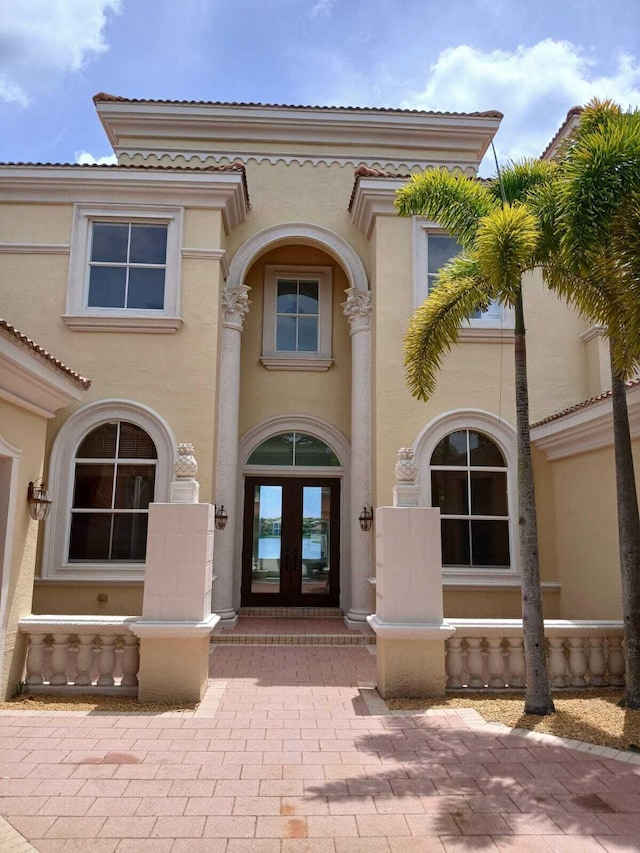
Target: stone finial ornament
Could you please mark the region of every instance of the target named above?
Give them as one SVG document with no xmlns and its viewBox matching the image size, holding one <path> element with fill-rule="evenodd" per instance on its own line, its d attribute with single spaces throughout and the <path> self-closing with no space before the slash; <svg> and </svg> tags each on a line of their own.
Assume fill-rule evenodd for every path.
<svg viewBox="0 0 640 853">
<path fill-rule="evenodd" d="M 174 475 L 176 479 L 194 479 L 198 469 L 197 461 L 194 456 L 194 445 L 191 443 L 178 443 L 177 450 L 178 455 L 174 462 Z"/>
<path fill-rule="evenodd" d="M 418 470 L 414 460 L 415 453 L 413 449 L 409 447 L 401 447 L 398 451 L 398 460 L 395 466 L 395 474 L 397 483 L 410 484 L 414 484 L 417 478 Z"/>
</svg>

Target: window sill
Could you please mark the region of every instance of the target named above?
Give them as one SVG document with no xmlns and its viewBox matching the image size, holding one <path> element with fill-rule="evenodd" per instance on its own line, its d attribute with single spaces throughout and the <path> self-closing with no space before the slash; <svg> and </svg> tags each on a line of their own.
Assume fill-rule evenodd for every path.
<svg viewBox="0 0 640 853">
<path fill-rule="evenodd" d="M 501 326 L 492 327 L 480 326 L 465 326 L 460 329 L 458 336 L 458 342 L 464 342 L 487 343 L 499 342 L 504 343 L 509 342 L 513 342 L 515 335 L 513 328 L 505 328 Z"/>
<path fill-rule="evenodd" d="M 166 334 L 171 334 L 177 332 L 183 324 L 182 318 L 173 317 L 117 316 L 100 316 L 83 314 L 81 315 L 62 315 L 63 322 L 73 331 L 124 332 L 132 332 Z"/>
<path fill-rule="evenodd" d="M 333 365 L 333 359 L 329 358 L 308 357 L 296 356 L 292 357 L 272 356 L 263 356 L 260 360 L 266 369 L 271 370 L 309 371 L 318 372 L 326 371 Z"/>
<path fill-rule="evenodd" d="M 113 562 L 111 563 L 68 563 L 52 570 L 40 578 L 40 582 L 97 582 L 101 583 L 110 582 L 144 582 L 146 563 L 119 563 Z"/>
</svg>

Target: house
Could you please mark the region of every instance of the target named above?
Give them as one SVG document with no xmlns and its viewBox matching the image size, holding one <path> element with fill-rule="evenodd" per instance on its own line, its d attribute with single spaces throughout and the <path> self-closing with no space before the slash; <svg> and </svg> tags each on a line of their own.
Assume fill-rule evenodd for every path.
<svg viewBox="0 0 640 853">
<path fill-rule="evenodd" d="M 360 527 L 362 507 L 390 505 L 398 448 L 414 448 L 422 503 L 442 509 L 445 614 L 460 617 L 512 618 L 520 614 L 512 312 L 497 306 L 470 320 L 443 364 L 437 394 L 426 404 L 412 398 L 404 385 L 402 343 L 409 315 L 426 296 L 437 269 L 456 250 L 452 239 L 428 221 L 397 218 L 393 206 L 395 191 L 417 170 L 441 166 L 474 175 L 501 121 L 498 112 L 459 114 L 395 110 L 133 100 L 101 93 L 94 98 L 97 114 L 118 158 L 118 166 L 7 164 L 0 166 L 0 280 L 2 312 L 10 324 L 92 380 L 88 383 L 5 325 L 0 342 L 31 363 L 31 376 L 64 389 L 39 413 L 34 435 L 4 411 L 17 404 L 12 388 L 0 392 L 3 408 L 0 423 L 0 542 L 4 536 L 2 614 L 13 607 L 15 564 L 24 565 L 18 617 L 25 614 L 139 614 L 142 610 L 148 503 L 167 502 L 177 442 L 194 443 L 202 501 L 225 506 L 229 521 L 215 541 L 213 609 L 230 628 L 241 606 L 340 607 L 349 626 L 360 627 L 372 610 L 373 534 Z M 607 353 L 603 335 L 544 289 L 539 275 L 530 275 L 525 291 L 544 615 L 556 618 L 619 618 L 620 608 Z M 46 522 L 27 521 L 26 482 L 44 475 L 54 502 Z M 19 676 L 16 656 L 1 688 L 6 693 Z M 640 385 L 628 389 L 632 416 L 637 417 Z M 576 117 L 570 113 L 558 140 Z"/>
</svg>

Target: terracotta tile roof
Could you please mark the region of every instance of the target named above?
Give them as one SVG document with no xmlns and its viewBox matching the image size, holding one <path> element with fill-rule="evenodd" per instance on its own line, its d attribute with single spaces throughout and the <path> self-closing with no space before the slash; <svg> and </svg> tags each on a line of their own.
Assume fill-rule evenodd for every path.
<svg viewBox="0 0 640 853">
<path fill-rule="evenodd" d="M 415 110 L 404 110 L 395 108 L 377 107 L 310 105 L 293 105 L 251 102 L 240 102 L 177 100 L 127 98 L 100 92 L 93 97 L 94 104 L 102 102 L 115 102 L 144 104 L 192 105 L 230 107 L 253 107 L 269 109 L 330 110 L 368 112 L 381 112 L 407 114 L 480 117 L 495 118 L 503 118 L 503 114 L 498 111 L 471 112 L 467 113 Z"/>
<path fill-rule="evenodd" d="M 408 173 L 395 173 L 380 169 L 369 167 L 364 165 L 355 169 L 354 176 L 355 176 L 348 208 L 351 212 L 360 178 L 365 178 L 369 177 L 407 180 L 412 176 Z"/>
<path fill-rule="evenodd" d="M 574 117 L 580 115 L 583 111 L 583 106 L 573 106 L 569 110 L 565 119 L 557 131 L 540 156 L 540 159 L 544 159 Z"/>
<path fill-rule="evenodd" d="M 532 429 L 555 421 L 609 398 L 612 396 L 611 390 L 609 390 L 572 406 L 550 415 L 543 419 L 530 425 Z M 640 386 L 640 378 L 625 381 L 626 388 L 629 389 Z"/>
<path fill-rule="evenodd" d="M 21 345 L 35 353 L 40 357 L 69 378 L 82 388 L 87 389 L 91 386 L 91 381 L 74 371 L 26 336 L 5 320 L 0 318 L 0 332 L 18 341 Z"/>
</svg>

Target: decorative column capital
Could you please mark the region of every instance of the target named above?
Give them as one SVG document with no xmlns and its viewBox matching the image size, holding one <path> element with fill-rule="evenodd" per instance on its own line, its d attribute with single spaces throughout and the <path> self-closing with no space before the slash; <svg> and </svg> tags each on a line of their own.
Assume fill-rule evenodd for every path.
<svg viewBox="0 0 640 853">
<path fill-rule="evenodd" d="M 239 285 L 238 287 L 224 290 L 222 296 L 223 320 L 223 325 L 228 328 L 232 328 L 241 331 L 243 330 L 244 316 L 248 313 L 251 303 L 248 297 L 249 287 L 245 285 Z"/>
<path fill-rule="evenodd" d="M 371 300 L 369 291 L 360 290 L 353 288 L 346 289 L 347 297 L 346 302 L 342 303 L 343 311 L 349 321 L 351 334 L 361 331 L 369 330 L 371 322 Z"/>
</svg>

